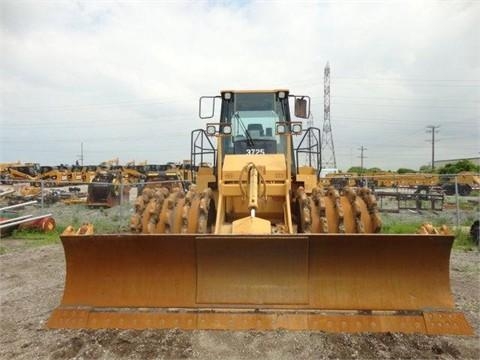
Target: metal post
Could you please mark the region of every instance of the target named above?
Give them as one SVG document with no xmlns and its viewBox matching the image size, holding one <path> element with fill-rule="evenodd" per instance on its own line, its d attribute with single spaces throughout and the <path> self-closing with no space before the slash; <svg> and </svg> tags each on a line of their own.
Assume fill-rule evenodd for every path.
<svg viewBox="0 0 480 360">
<path fill-rule="evenodd" d="M 123 219 L 123 212 L 124 194 L 124 190 L 123 175 L 120 179 L 120 219 Z"/>
<path fill-rule="evenodd" d="M 435 141 L 435 132 L 433 128 L 432 130 L 432 158 L 431 162 L 432 172 L 435 168 L 434 160 L 435 158 L 435 145 L 434 147 Z"/>
<path fill-rule="evenodd" d="M 0 210 L 1 211 L 10 210 L 16 208 L 25 206 L 35 204 L 38 202 L 35 200 L 31 200 L 33 201 L 30 201 L 18 204 L 10 205 L 5 207 L 1 207 Z"/>
<path fill-rule="evenodd" d="M 308 146 L 309 150 L 308 157 L 308 161 L 309 167 L 312 167 L 312 154 L 311 150 L 312 146 L 312 135 L 310 130 L 308 130 Z"/>
<path fill-rule="evenodd" d="M 457 175 L 455 175 L 455 188 L 456 206 L 456 225 L 458 230 L 459 224 L 459 219 L 460 215 L 459 210 L 460 212 L 459 205 L 458 187 L 458 182 Z"/>
<path fill-rule="evenodd" d="M 44 180 L 42 180 L 44 179 L 40 180 L 41 186 L 41 207 L 43 210 L 44 206 Z"/>
<path fill-rule="evenodd" d="M 399 213 L 400 211 L 400 206 L 401 204 L 400 199 L 399 188 L 400 178 L 397 178 L 397 175 L 394 174 L 393 177 L 393 184 L 395 187 L 396 197 L 397 203 L 397 207 Z M 400 176 L 401 178 L 401 175 Z"/>
<path fill-rule="evenodd" d="M 17 219 L 17 221 L 3 223 L 0 225 L 0 229 L 2 229 L 17 225 L 22 224 L 20 223 L 30 222 L 36 220 L 42 219 L 47 217 L 51 217 L 52 215 L 50 212 L 49 214 L 41 215 L 35 217 L 31 217 L 23 219 Z"/>
<path fill-rule="evenodd" d="M 200 161 L 200 166 L 202 166 L 202 164 L 204 161 L 203 157 L 204 137 L 202 133 L 201 139 L 201 143 L 200 147 L 201 145 Z"/>
</svg>

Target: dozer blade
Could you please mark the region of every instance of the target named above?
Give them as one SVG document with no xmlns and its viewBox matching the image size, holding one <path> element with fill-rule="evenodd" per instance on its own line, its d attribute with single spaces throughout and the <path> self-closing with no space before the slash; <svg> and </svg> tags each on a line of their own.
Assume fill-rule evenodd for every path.
<svg viewBox="0 0 480 360">
<path fill-rule="evenodd" d="M 473 334 L 472 330 L 462 314 L 455 311 L 449 284 L 449 258 L 453 237 L 440 235 L 325 234 L 251 236 L 243 235 L 130 235 L 62 236 L 67 268 L 65 288 L 62 303 L 53 313 L 48 322 L 49 328 L 136 328 L 229 329 L 286 329 L 343 332 L 394 332 L 439 334 Z"/>
</svg>

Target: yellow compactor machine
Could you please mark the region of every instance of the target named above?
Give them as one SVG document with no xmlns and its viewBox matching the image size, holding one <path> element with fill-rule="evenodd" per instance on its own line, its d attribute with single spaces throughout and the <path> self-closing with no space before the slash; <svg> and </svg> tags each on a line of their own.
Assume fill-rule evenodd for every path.
<svg viewBox="0 0 480 360">
<path fill-rule="evenodd" d="M 286 90 L 265 91 L 222 91 L 220 96 L 200 98 L 200 118 L 212 118 L 220 102 L 220 119 L 192 132 L 192 167 L 195 171 L 195 184 L 186 192 L 181 188 L 146 188 L 137 200 L 131 226 L 133 234 L 62 236 L 67 268 L 63 300 L 47 322 L 50 328 L 112 328 L 253 329 L 283 329 L 343 332 L 394 332 L 438 334 L 471 334 L 472 330 L 462 314 L 456 311 L 449 283 L 449 259 L 453 236 L 441 235 L 383 235 L 374 197 L 368 189 L 345 188 L 341 190 L 318 187 L 318 173 L 320 169 L 320 130 L 315 128 L 303 129 L 301 119 L 309 116 L 310 99 L 306 96 L 293 96 Z M 291 115 L 289 108 L 294 103 L 295 120 Z"/>
</svg>

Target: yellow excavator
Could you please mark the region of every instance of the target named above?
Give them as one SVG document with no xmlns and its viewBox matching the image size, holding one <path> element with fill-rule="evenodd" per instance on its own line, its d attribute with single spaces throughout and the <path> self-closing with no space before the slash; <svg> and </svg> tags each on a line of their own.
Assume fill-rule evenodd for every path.
<svg viewBox="0 0 480 360">
<path fill-rule="evenodd" d="M 136 201 L 131 224 L 132 234 L 61 236 L 66 258 L 66 281 L 62 302 L 53 312 L 48 322 L 49 328 L 156 328 L 256 330 L 282 329 L 339 332 L 393 332 L 439 334 L 472 334 L 472 329 L 462 313 L 456 311 L 449 283 L 449 259 L 453 235 L 385 235 L 380 233 L 381 225 L 374 197 L 367 188 L 322 188 L 318 180 L 321 161 L 320 130 L 315 128 L 304 129 L 301 119 L 309 118 L 310 97 L 291 95 L 287 89 L 265 91 L 224 91 L 218 96 L 200 98 L 199 114 L 201 118 L 212 118 L 220 102 L 220 121 L 207 123 L 205 128 L 192 131 L 191 165 L 195 170 L 195 182 L 186 193 L 181 187 L 145 189 Z M 294 117 L 290 113 L 290 105 L 294 105 Z"/>
</svg>

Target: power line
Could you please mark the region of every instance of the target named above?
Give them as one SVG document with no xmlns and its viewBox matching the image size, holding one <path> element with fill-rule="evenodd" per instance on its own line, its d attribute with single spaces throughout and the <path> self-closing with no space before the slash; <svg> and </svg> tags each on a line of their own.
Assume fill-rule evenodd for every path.
<svg viewBox="0 0 480 360">
<path fill-rule="evenodd" d="M 180 114 L 163 115 L 152 118 L 144 117 L 145 118 L 137 117 L 118 119 L 111 119 L 105 120 L 100 116 L 95 119 L 82 120 L 81 122 L 72 122 L 65 120 L 55 121 L 21 122 L 17 120 L 15 123 L 1 123 L 2 129 L 13 129 L 31 127 L 36 127 L 47 128 L 51 127 L 60 128 L 79 128 L 95 126 L 95 128 L 117 126 L 129 126 L 133 124 L 140 124 L 144 125 L 154 123 L 159 123 L 163 117 L 174 118 L 177 124 L 188 122 L 192 122 L 193 116 L 189 116 L 185 113 L 178 113 Z M 404 125 L 406 120 L 401 118 L 396 119 L 384 117 L 363 117 L 338 114 L 335 117 L 336 120 L 354 120 L 359 121 L 352 124 L 375 124 L 379 122 L 397 123 Z M 455 124 L 455 127 L 462 126 L 468 126 L 472 125 L 477 126 L 479 120 L 473 118 L 455 118 L 455 120 L 449 120 L 441 121 L 441 125 L 450 124 Z M 452 115 L 444 114 L 447 116 L 452 117 Z"/>
<path fill-rule="evenodd" d="M 355 77 L 339 76 L 335 76 L 334 79 L 345 80 L 358 80 L 367 81 L 371 80 L 376 81 L 392 81 L 397 82 L 401 81 L 410 82 L 455 82 L 480 83 L 480 79 L 423 79 L 415 77 L 413 78 L 389 77 Z"/>
<path fill-rule="evenodd" d="M 118 136 L 98 136 L 94 137 L 90 136 L 88 137 L 88 141 L 92 143 L 97 142 L 101 143 L 106 141 L 113 142 L 118 142 L 131 141 L 135 137 L 132 135 L 128 135 L 122 136 L 116 135 Z M 72 137 L 68 137 L 52 138 L 44 136 L 42 139 L 36 142 L 36 144 L 51 143 L 51 142 L 58 143 L 69 143 L 78 141 L 78 138 Z M 5 138 L 0 137 L 0 141 L 3 143 L 27 143 L 31 144 L 33 142 L 27 139 Z M 169 137 L 184 136 L 190 132 L 186 130 L 184 131 L 172 131 L 164 134 Z M 158 143 L 158 138 L 154 137 L 150 137 L 146 138 L 142 138 L 142 143 Z M 137 138 L 140 135 L 136 134 Z"/>
<path fill-rule="evenodd" d="M 80 104 L 76 105 L 70 104 L 47 106 L 17 107 L 5 107 L 0 108 L 0 112 L 11 113 L 53 112 L 86 111 L 97 109 L 108 109 L 112 107 L 132 107 L 156 105 L 162 105 L 183 102 L 183 98 L 162 99 L 160 98 L 149 98 L 151 99 L 128 100 L 108 103 Z M 455 103 L 468 103 L 479 104 L 478 100 L 453 99 L 423 98 L 401 97 L 373 97 L 357 96 L 335 95 L 330 98 L 344 98 L 363 99 L 399 101 L 423 101 L 427 102 L 432 101 L 438 102 L 455 101 Z M 434 105 L 431 105 L 428 107 L 437 107 L 444 108 L 453 106 L 445 105 L 438 106 Z M 391 106 L 405 106 L 401 105 L 391 104 Z M 413 106 L 423 106 L 421 105 L 413 104 Z M 412 104 L 407 105 L 411 106 Z"/>
<path fill-rule="evenodd" d="M 397 122 L 405 125 L 405 119 L 398 119 L 381 117 L 362 117 L 345 115 L 336 115 L 335 119 L 354 120 L 359 120 L 363 123 L 367 122 L 378 122 L 376 121 L 385 122 Z M 479 121 L 475 118 L 459 118 L 455 117 L 455 120 L 442 121 L 442 124 L 449 124 L 451 123 L 456 125 L 459 124 L 465 124 L 469 125 L 474 124 L 476 125 Z M 452 115 L 447 115 L 450 117 Z"/>
<path fill-rule="evenodd" d="M 105 126 L 109 127 L 123 125 L 133 125 L 153 123 L 159 123 L 162 117 L 170 119 L 170 120 L 174 118 L 176 123 L 183 120 L 191 120 L 195 117 L 188 113 L 177 113 L 173 114 L 163 114 L 153 117 L 137 117 L 118 119 L 103 119 L 103 117 L 97 115 L 96 119 L 85 120 L 74 122 L 68 120 L 52 121 L 22 122 L 18 120 L 14 123 L 1 123 L 2 128 L 9 128 L 26 127 L 39 126 L 43 128 L 50 126 L 63 126 L 71 128 L 74 127 L 89 127 L 94 124 L 96 128 Z"/>
<path fill-rule="evenodd" d="M 461 87 L 469 88 L 474 87 L 480 87 L 480 80 L 474 79 L 426 79 L 404 78 L 381 78 L 351 77 L 334 76 L 333 80 L 340 82 L 340 85 L 347 85 L 364 86 L 365 82 L 372 85 L 389 86 L 432 87 L 454 88 Z M 314 78 L 301 80 L 290 82 L 291 85 L 303 85 L 318 86 L 323 85 Z M 350 82 L 350 84 L 345 84 L 346 82 Z"/>
<path fill-rule="evenodd" d="M 462 102 L 469 103 L 480 103 L 480 100 L 467 100 L 463 98 L 459 99 L 454 98 L 442 99 L 432 97 L 428 98 L 424 97 L 419 98 L 407 97 L 392 97 L 362 96 L 358 96 L 354 95 L 350 96 L 346 95 L 334 95 L 333 98 L 343 98 L 366 99 L 376 99 L 394 101 L 414 101 L 437 102 L 441 102 L 443 103 L 448 101 L 452 101 L 456 103 Z"/>
<path fill-rule="evenodd" d="M 459 109 L 472 110 L 477 109 L 477 106 L 465 106 L 443 105 L 435 105 L 413 104 L 396 104 L 374 103 L 365 103 L 347 102 L 337 101 L 334 103 L 341 105 L 350 105 L 369 106 L 373 107 L 377 106 L 386 107 L 403 107 L 412 108 L 412 107 L 420 109 L 430 109 L 434 108 L 443 109 Z"/>
<path fill-rule="evenodd" d="M 175 103 L 180 102 L 186 102 L 187 100 L 182 97 L 167 99 L 155 98 L 136 100 L 126 100 L 122 101 L 105 103 L 77 104 L 70 104 L 47 106 L 14 107 L 9 109 L 8 107 L 3 107 L 1 111 L 10 112 L 29 112 L 70 111 L 87 110 L 91 108 L 107 108 L 121 106 L 134 106 L 157 105 L 162 105 Z"/>
</svg>

